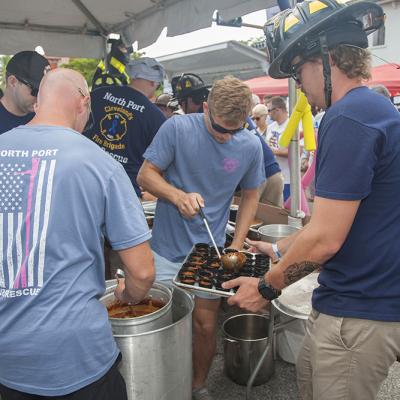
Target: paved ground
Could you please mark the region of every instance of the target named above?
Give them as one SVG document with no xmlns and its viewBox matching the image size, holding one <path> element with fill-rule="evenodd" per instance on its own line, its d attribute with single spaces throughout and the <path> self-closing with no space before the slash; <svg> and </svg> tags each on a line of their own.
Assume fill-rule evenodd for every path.
<svg viewBox="0 0 400 400">
<path fill-rule="evenodd" d="M 251 400 L 300 400 L 296 385 L 296 376 L 294 366 L 283 361 L 275 360 L 275 373 L 268 383 L 253 388 Z M 209 381 L 209 390 L 216 400 L 242 400 L 246 399 L 246 387 L 238 385 L 233 382 L 224 375 L 223 368 L 224 361 L 223 354 L 222 338 L 220 332 L 219 337 L 217 354 L 210 372 Z M 400 363 L 395 363 L 391 370 L 378 395 L 377 400 L 400 400 Z M 231 313 L 222 312 L 220 320 L 220 325 Z M 363 399 L 351 399 L 354 400 L 365 400 Z"/>
</svg>

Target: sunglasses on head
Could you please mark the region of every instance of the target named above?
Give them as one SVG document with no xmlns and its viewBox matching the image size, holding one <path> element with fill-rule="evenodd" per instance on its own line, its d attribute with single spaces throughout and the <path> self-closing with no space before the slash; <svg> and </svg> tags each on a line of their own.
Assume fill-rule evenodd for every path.
<svg viewBox="0 0 400 400">
<path fill-rule="evenodd" d="M 38 89 L 34 88 L 32 84 L 25 80 L 14 75 L 17 80 L 23 84 L 29 87 L 31 91 L 31 95 L 34 97 L 37 97 L 38 93 Z"/>
<path fill-rule="evenodd" d="M 88 113 L 88 120 L 85 126 L 84 131 L 86 131 L 92 129 L 94 125 L 94 118 L 92 113 L 91 104 L 90 98 L 89 97 L 89 102 L 87 103 Z M 80 95 L 84 98 L 88 96 L 90 97 L 90 94 L 85 94 L 85 92 L 82 88 L 78 87 L 77 88 L 77 89 Z"/>
<path fill-rule="evenodd" d="M 234 129 L 227 129 L 217 124 L 213 119 L 210 110 L 209 113 L 208 113 L 211 125 L 214 130 L 220 133 L 225 134 L 227 133 L 232 135 L 235 134 L 244 129 L 244 126 Z"/>
</svg>

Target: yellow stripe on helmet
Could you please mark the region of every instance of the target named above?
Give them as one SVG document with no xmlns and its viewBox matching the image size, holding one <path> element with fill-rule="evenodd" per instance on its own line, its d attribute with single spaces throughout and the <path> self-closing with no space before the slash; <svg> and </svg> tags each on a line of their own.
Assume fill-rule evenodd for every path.
<svg viewBox="0 0 400 400">
<path fill-rule="evenodd" d="M 300 22 L 300 20 L 292 14 L 286 18 L 284 28 L 284 32 L 286 32 L 295 25 Z"/>
<path fill-rule="evenodd" d="M 321 10 L 328 7 L 327 5 L 320 1 L 316 0 L 309 3 L 309 6 L 310 14 L 312 14 Z"/>
</svg>

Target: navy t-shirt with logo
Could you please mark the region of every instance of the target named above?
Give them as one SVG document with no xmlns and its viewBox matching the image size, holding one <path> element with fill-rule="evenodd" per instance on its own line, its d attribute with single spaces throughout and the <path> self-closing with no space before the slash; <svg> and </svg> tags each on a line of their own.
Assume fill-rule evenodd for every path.
<svg viewBox="0 0 400 400">
<path fill-rule="evenodd" d="M 320 286 L 313 293 L 313 306 L 317 311 L 334 316 L 386 321 L 400 321 L 400 209 L 399 205 L 400 191 L 400 114 L 387 99 L 364 86 L 352 90 L 326 112 L 319 129 L 316 174 L 316 195 L 328 199 L 347 201 L 361 200 L 360 204 L 347 237 L 339 251 L 323 265 L 319 278 Z"/>
<path fill-rule="evenodd" d="M 34 113 L 30 113 L 24 116 L 18 116 L 9 112 L 3 105 L 0 101 L 0 135 L 18 126 L 26 124 L 31 121 L 35 114 Z"/>
<path fill-rule="evenodd" d="M 143 154 L 152 141 L 159 128 L 165 120 L 164 115 L 148 98 L 138 91 L 128 86 L 108 86 L 96 89 L 91 94 L 92 111 L 94 123 L 93 127 L 84 132 L 84 135 L 100 146 L 104 150 L 108 152 L 112 157 L 121 163 L 128 175 L 138 196 L 142 194 L 136 181 L 138 172 L 143 162 Z"/>
</svg>

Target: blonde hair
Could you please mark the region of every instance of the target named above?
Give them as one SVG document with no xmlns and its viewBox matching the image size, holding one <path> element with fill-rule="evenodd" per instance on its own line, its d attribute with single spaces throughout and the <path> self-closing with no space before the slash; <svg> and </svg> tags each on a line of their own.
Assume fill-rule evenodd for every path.
<svg viewBox="0 0 400 400">
<path fill-rule="evenodd" d="M 215 115 L 229 125 L 236 125 L 240 123 L 243 123 L 250 112 L 252 103 L 252 94 L 248 86 L 238 79 L 232 76 L 226 76 L 225 78 L 215 81 L 209 94 L 207 103 L 213 116 Z"/>
<path fill-rule="evenodd" d="M 350 79 L 356 78 L 358 77 L 367 80 L 371 78 L 371 56 L 370 52 L 366 49 L 361 48 L 356 46 L 348 45 L 340 45 L 330 51 L 331 58 L 335 65 Z"/>
<path fill-rule="evenodd" d="M 252 113 L 253 116 L 257 116 L 268 115 L 268 108 L 263 104 L 258 104 L 253 108 Z"/>
</svg>

